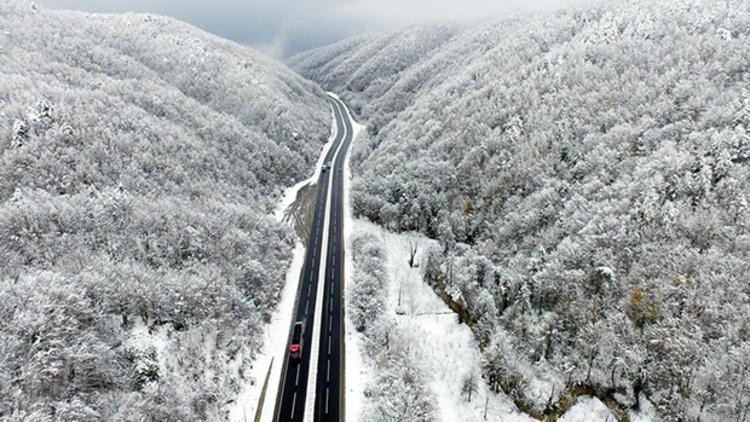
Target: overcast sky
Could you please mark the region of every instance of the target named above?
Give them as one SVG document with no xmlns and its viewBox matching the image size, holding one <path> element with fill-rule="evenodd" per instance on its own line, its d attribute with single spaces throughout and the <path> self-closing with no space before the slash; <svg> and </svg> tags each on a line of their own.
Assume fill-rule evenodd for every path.
<svg viewBox="0 0 750 422">
<path fill-rule="evenodd" d="M 393 29 L 436 20 L 449 20 L 470 21 L 520 10 L 554 8 L 573 0 L 36 0 L 39 4 L 49 7 L 104 12 L 147 12 L 172 16 L 191 23 L 205 30 L 241 43 L 251 45 L 276 56 L 284 56 L 334 42 L 345 37 L 364 32 Z"/>
</svg>

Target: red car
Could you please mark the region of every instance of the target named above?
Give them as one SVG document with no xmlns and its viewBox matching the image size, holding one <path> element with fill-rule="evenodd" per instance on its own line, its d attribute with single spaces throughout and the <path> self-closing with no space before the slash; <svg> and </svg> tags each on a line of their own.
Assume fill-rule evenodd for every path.
<svg viewBox="0 0 750 422">
<path fill-rule="evenodd" d="M 289 349 L 291 359 L 300 359 L 302 355 L 302 351 L 303 341 L 302 335 L 304 330 L 304 321 L 297 321 L 293 327 L 292 340 Z"/>
</svg>

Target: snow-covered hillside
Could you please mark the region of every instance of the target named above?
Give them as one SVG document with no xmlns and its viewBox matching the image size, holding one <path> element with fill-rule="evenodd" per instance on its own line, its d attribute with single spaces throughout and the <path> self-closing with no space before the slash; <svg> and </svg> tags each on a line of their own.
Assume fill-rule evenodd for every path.
<svg viewBox="0 0 750 422">
<path fill-rule="evenodd" d="M 184 421 L 221 420 L 237 394 L 260 342 L 262 327 L 276 303 L 292 253 L 293 233 L 270 215 L 283 188 L 306 177 L 330 131 L 330 111 L 323 92 L 284 66 L 250 49 L 220 39 L 172 19 L 146 15 L 99 15 L 45 10 L 27 1 L 0 0 L 0 339 L 0 420 L 64 421 L 135 420 Z"/>
<path fill-rule="evenodd" d="M 354 214 L 399 231 L 420 231 L 439 242 L 426 263 L 425 279 L 461 312 L 483 349 L 485 378 L 495 390 L 503 390 L 523 409 L 536 416 L 557 415 L 580 395 L 596 395 L 620 416 L 638 408 L 646 397 L 664 420 L 743 420 L 750 410 L 750 190 L 750 8 L 748 1 L 671 0 L 660 1 L 631 0 L 495 20 L 470 28 L 433 26 L 386 34 L 366 35 L 291 58 L 292 67 L 345 97 L 368 122 L 369 138 L 357 142 L 352 153 Z"/>
</svg>

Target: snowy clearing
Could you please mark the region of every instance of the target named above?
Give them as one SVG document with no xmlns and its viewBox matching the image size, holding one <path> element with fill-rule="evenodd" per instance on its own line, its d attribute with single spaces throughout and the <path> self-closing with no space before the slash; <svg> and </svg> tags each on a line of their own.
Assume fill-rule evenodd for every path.
<svg viewBox="0 0 750 422">
<path fill-rule="evenodd" d="M 417 359 L 421 364 L 419 369 L 429 382 L 429 387 L 439 403 L 439 420 L 447 422 L 495 420 L 510 421 L 529 421 L 534 420 L 515 411 L 515 406 L 505 396 L 492 394 L 481 379 L 481 357 L 478 346 L 470 330 L 466 325 L 458 323 L 456 316 L 424 282 L 419 268 L 410 268 L 408 262 L 410 247 L 415 241 L 418 245 L 416 262 L 420 262 L 422 255 L 434 242 L 420 235 L 402 235 L 391 233 L 372 223 L 354 219 L 353 224 L 354 237 L 370 233 L 379 238 L 386 253 L 388 280 L 388 293 L 386 314 L 394 319 L 400 332 L 412 341 Z M 462 379 L 472 374 L 477 378 L 477 389 L 470 402 L 462 395 L 461 388 Z M 372 377 L 371 363 L 360 370 L 365 378 Z M 399 307 L 399 292 L 401 296 L 401 304 Z M 360 396 L 366 403 L 367 398 Z"/>
</svg>

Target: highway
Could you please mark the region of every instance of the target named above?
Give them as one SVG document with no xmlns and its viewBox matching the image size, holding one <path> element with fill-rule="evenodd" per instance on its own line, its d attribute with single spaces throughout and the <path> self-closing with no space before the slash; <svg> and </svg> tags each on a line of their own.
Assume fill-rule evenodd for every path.
<svg viewBox="0 0 750 422">
<path fill-rule="evenodd" d="M 344 272 L 343 200 L 344 164 L 352 138 L 352 125 L 342 101 L 331 97 L 330 102 L 334 112 L 336 132 L 332 146 L 324 158 L 324 169 L 327 165 L 329 170 L 321 171 L 318 181 L 318 189 L 295 306 L 292 324 L 289 328 L 289 335 L 274 415 L 274 420 L 280 422 L 311 420 L 318 421 L 343 421 L 344 370 L 343 361 L 344 352 L 343 335 L 344 327 L 342 303 Z M 302 353 L 300 359 L 292 359 L 288 350 L 292 340 L 292 328 L 296 321 L 305 321 L 302 333 Z M 305 416 L 307 396 L 312 364 L 316 364 L 315 397 L 314 414 Z M 320 270 L 324 259 L 325 265 L 324 277 L 320 279 Z M 317 318 L 318 330 L 314 332 L 317 308 L 321 311 Z M 317 303 L 318 297 L 322 297 L 322 303 Z M 314 351 L 313 346 L 317 343 L 319 347 Z M 318 288 L 323 288 L 321 296 Z"/>
</svg>

